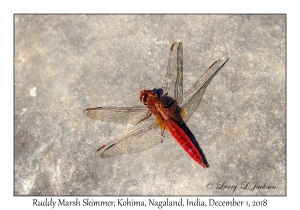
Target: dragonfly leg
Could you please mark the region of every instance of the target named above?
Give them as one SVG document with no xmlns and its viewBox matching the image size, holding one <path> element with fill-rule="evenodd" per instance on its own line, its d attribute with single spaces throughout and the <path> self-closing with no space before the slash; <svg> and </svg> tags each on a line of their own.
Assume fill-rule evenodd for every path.
<svg viewBox="0 0 300 210">
<path fill-rule="evenodd" d="M 161 143 L 163 143 L 164 133 L 165 129 L 165 125 L 164 127 L 161 127 Z"/>
<path fill-rule="evenodd" d="M 161 143 L 163 143 L 163 135 L 161 138 Z"/>
<path fill-rule="evenodd" d="M 151 113 L 148 109 L 148 111 L 145 116 L 146 117 L 144 117 L 138 121 L 135 125 L 136 125 L 141 122 L 150 117 L 151 115 Z"/>
</svg>

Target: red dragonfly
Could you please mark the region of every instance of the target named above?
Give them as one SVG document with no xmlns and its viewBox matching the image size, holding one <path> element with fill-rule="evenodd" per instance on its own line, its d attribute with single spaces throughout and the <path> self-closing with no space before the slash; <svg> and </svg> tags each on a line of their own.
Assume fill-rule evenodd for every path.
<svg viewBox="0 0 300 210">
<path fill-rule="evenodd" d="M 94 156 L 103 158 L 126 154 L 139 152 L 150 148 L 162 141 L 164 130 L 169 130 L 171 134 L 189 155 L 189 156 L 206 169 L 209 165 L 196 139 L 185 123 L 198 108 L 206 88 L 213 78 L 229 59 L 218 60 L 213 63 L 183 95 L 183 48 L 181 42 L 175 42 L 171 47 L 169 55 L 167 71 L 162 88 L 150 90 L 143 90 L 140 94 L 140 100 L 146 106 L 136 107 L 103 107 L 89 108 L 83 111 L 88 118 L 110 122 L 125 123 L 132 123 L 138 126 L 135 130 L 108 143 L 103 145 L 95 152 Z"/>
</svg>

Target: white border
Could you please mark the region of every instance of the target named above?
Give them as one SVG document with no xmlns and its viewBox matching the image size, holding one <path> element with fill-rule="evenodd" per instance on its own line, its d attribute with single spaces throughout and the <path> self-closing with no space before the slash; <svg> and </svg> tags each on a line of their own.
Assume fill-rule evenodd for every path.
<svg viewBox="0 0 300 210">
<path fill-rule="evenodd" d="M 268 208 L 291 206 L 298 206 L 298 187 L 299 168 L 298 164 L 299 158 L 299 136 L 297 130 L 299 130 L 299 113 L 300 107 L 299 100 L 300 92 L 299 81 L 300 75 L 299 65 L 296 57 L 299 53 L 299 13 L 296 1 L 264 1 L 260 0 L 244 1 L 226 1 L 222 0 L 198 1 L 194 0 L 176 1 L 159 1 L 155 0 L 149 1 L 123 1 L 119 0 L 101 1 L 81 1 L 81 5 L 74 1 L 59 1 L 55 0 L 49 1 L 19 1 L 2 1 L 1 6 L 0 18 L 1 24 L 0 42 L 1 50 L 1 66 L 0 70 L 1 86 L 1 108 L 2 112 L 1 123 L 1 130 L 3 133 L 1 140 L 2 149 L 1 158 L 1 206 L 5 209 L 11 209 L 17 207 L 32 209 L 32 199 L 35 197 L 13 197 L 13 190 L 13 108 L 14 104 L 13 97 L 13 14 L 16 13 L 178 13 L 275 13 L 287 13 L 287 41 L 288 45 L 287 50 L 287 123 L 287 158 L 288 162 L 287 179 L 287 197 L 267 197 L 269 205 Z M 253 201 L 264 197 L 237 197 L 237 199 Z M 219 199 L 227 200 L 231 197 L 216 197 Z M 108 196 L 103 198 L 111 200 Z M 209 199 L 207 196 L 203 199 Z"/>
</svg>

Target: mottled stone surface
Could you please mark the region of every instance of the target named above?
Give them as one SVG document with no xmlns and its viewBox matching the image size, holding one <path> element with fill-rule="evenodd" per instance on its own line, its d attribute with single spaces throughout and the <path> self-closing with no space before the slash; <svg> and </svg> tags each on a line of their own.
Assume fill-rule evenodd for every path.
<svg viewBox="0 0 300 210">
<path fill-rule="evenodd" d="M 15 101 L 14 114 L 14 195 L 285 195 L 286 191 L 286 37 L 286 15 L 31 15 L 15 15 L 15 48 L 14 97 Z M 171 137 L 166 137 L 164 143 L 140 153 L 105 159 L 94 159 L 93 154 L 96 149 L 107 141 L 127 132 L 130 126 L 126 125 L 96 121 L 85 117 L 82 112 L 85 108 L 100 106 L 132 106 L 141 105 L 138 98 L 140 90 L 161 87 L 167 64 L 168 53 L 171 45 L 176 40 L 182 41 L 184 52 L 184 91 L 214 62 L 224 54 L 231 58 L 210 84 L 205 93 L 202 103 L 187 124 L 196 137 L 210 165 L 210 169 L 204 169 L 192 160 Z M 276 189 L 248 189 L 255 182 L 268 186 L 276 186 Z M 222 187 L 236 185 L 236 189 L 216 189 L 217 183 L 225 183 Z M 241 185 L 244 181 L 249 184 L 247 189 L 241 189 Z"/>
</svg>

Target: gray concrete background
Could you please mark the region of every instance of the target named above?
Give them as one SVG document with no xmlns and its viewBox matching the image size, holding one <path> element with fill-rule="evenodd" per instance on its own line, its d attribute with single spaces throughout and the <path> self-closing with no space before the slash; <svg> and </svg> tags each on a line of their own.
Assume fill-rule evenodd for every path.
<svg viewBox="0 0 300 210">
<path fill-rule="evenodd" d="M 15 24 L 14 121 L 14 195 L 286 195 L 286 112 L 285 105 L 286 19 L 285 15 L 15 15 L 14 20 Z M 192 160 L 171 137 L 167 137 L 164 143 L 140 153 L 105 159 L 94 159 L 93 154 L 97 148 L 109 140 L 127 132 L 131 126 L 90 120 L 81 113 L 85 108 L 100 106 L 132 106 L 141 105 L 138 98 L 140 90 L 161 87 L 167 64 L 168 53 L 172 42 L 182 40 L 184 52 L 184 91 L 213 63 L 224 54 L 231 58 L 209 85 L 199 108 L 187 124 L 196 137 L 208 160 L 210 168 L 204 169 Z M 249 186 L 256 182 L 260 185 L 276 186 L 276 189 L 240 189 L 242 181 L 250 182 Z M 237 190 L 216 188 L 218 182 L 228 186 L 237 185 Z"/>
</svg>

